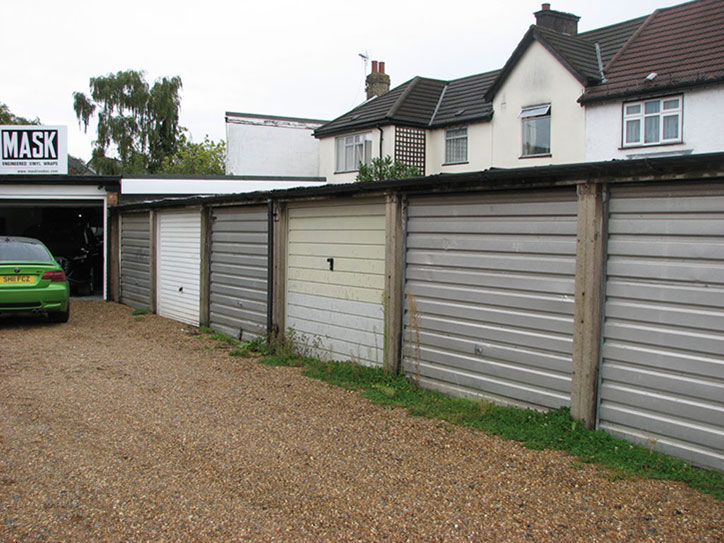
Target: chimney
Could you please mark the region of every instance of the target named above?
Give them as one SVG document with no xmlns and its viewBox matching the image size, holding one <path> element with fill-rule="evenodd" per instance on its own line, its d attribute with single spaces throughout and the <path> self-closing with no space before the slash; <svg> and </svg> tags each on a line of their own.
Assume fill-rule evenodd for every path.
<svg viewBox="0 0 724 543">
<path fill-rule="evenodd" d="M 380 96 L 389 91 L 390 85 L 390 77 L 385 74 L 385 62 L 372 61 L 372 72 L 366 77 L 366 91 L 368 100 L 376 96 Z"/>
<path fill-rule="evenodd" d="M 543 3 L 540 11 L 534 13 L 536 20 L 536 25 L 565 34 L 572 35 L 577 35 L 577 24 L 580 18 L 573 14 L 556 11 L 550 9 L 550 3 Z"/>
</svg>

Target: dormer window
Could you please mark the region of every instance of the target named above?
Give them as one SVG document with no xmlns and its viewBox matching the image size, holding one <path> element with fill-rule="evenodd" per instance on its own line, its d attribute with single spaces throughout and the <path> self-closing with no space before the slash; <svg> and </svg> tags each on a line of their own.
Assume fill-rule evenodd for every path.
<svg viewBox="0 0 724 543">
<path fill-rule="evenodd" d="M 520 116 L 522 123 L 522 157 L 528 157 L 549 156 L 551 153 L 551 104 L 523 107 Z"/>
<path fill-rule="evenodd" d="M 658 145 L 670 143 L 678 143 L 682 141 L 682 106 L 683 100 L 681 96 L 625 103 L 623 105 L 623 147 Z"/>
<path fill-rule="evenodd" d="M 336 139 L 336 173 L 358 171 L 360 163 L 367 164 L 371 162 L 372 139 L 372 133 L 364 133 L 345 136 L 341 136 Z"/>
</svg>

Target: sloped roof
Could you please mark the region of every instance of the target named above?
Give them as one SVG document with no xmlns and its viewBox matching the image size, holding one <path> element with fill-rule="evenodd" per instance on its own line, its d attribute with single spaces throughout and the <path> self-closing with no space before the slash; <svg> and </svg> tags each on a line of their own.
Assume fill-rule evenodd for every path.
<svg viewBox="0 0 724 543">
<path fill-rule="evenodd" d="M 489 118 L 492 114 L 492 105 L 484 100 L 484 96 L 487 89 L 499 72 L 495 71 L 448 81 L 418 77 L 412 79 L 383 95 L 370 100 L 350 111 L 318 128 L 314 134 L 318 138 L 378 126 L 392 124 L 424 128 L 441 126 Z"/>
<path fill-rule="evenodd" d="M 588 88 L 580 101 L 585 102 L 653 93 L 724 81 L 724 3 L 720 0 L 698 0 L 684 4 L 657 10 L 653 13 L 605 68 L 607 82 Z M 658 75 L 651 82 L 644 79 L 653 72 Z"/>
<path fill-rule="evenodd" d="M 604 67 L 644 22 L 648 17 L 642 17 L 611 25 L 603 28 L 574 35 L 565 34 L 536 25 L 530 27 L 501 71 L 499 77 L 491 86 L 485 98 L 491 101 L 510 73 L 533 41 L 537 41 L 545 47 L 584 85 L 592 85 L 601 81 L 601 71 L 596 50 L 597 43 L 601 53 L 601 60 Z"/>
</svg>

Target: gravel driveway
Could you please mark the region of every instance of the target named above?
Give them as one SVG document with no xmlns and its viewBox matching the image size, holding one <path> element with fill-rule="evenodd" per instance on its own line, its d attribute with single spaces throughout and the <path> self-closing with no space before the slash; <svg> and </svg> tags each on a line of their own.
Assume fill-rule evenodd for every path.
<svg viewBox="0 0 724 543">
<path fill-rule="evenodd" d="M 396 541 L 575 542 L 592 541 L 724 542 L 724 505 L 681 484 L 624 478 L 557 452 L 533 451 L 478 431 L 408 416 L 404 410 L 377 407 L 351 392 L 300 376 L 298 369 L 266 367 L 250 360 L 231 357 L 212 341 L 181 324 L 152 315 L 133 317 L 129 307 L 111 303 L 74 300 L 71 321 L 64 325 L 0 320 L 0 541 Z"/>
</svg>

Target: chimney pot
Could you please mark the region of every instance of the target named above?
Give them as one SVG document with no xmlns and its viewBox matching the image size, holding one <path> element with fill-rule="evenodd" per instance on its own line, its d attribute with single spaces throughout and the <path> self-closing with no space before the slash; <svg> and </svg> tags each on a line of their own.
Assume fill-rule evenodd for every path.
<svg viewBox="0 0 724 543">
<path fill-rule="evenodd" d="M 551 3 L 543 3 L 542 6 L 542 10 L 550 10 Z"/>
<path fill-rule="evenodd" d="M 390 77 L 384 73 L 385 69 L 385 62 L 372 61 L 372 73 L 369 74 L 366 79 L 366 87 L 367 99 L 382 95 L 389 91 L 390 87 Z"/>
</svg>

